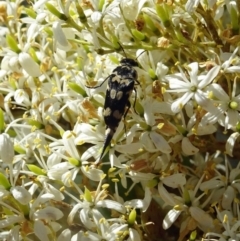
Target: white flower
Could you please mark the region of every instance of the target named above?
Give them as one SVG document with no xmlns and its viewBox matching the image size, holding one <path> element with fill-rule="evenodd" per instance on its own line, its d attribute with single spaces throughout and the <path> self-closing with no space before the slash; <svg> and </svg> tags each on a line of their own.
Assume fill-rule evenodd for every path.
<svg viewBox="0 0 240 241">
<path fill-rule="evenodd" d="M 85 227 L 90 228 L 88 229 L 96 228 L 97 225 L 100 219 L 104 216 L 99 212 L 99 208 L 104 207 L 104 208 L 113 209 L 121 213 L 125 213 L 126 209 L 122 204 L 112 200 L 106 199 L 102 199 L 105 195 L 106 190 L 100 190 L 100 188 L 102 183 L 102 179 L 99 183 L 97 191 L 94 193 L 90 193 L 90 191 L 86 188 L 85 187 L 85 192 L 78 188 L 77 189 L 84 199 L 83 201 L 77 200 L 77 202 L 72 209 L 68 217 L 68 224 L 72 223 L 75 215 L 80 209 L 79 215 L 81 220 Z M 66 192 L 71 198 L 73 196 L 72 195 Z M 73 199 L 76 201 L 76 198 Z M 77 186 L 73 183 L 73 185 Z"/>
<path fill-rule="evenodd" d="M 216 170 L 217 175 L 209 180 L 204 182 L 200 185 L 200 189 L 205 192 L 211 190 L 212 190 L 213 194 L 214 194 L 211 199 L 212 202 L 219 202 L 223 208 L 227 210 L 231 210 L 233 207 L 239 205 L 234 202 L 235 197 L 236 198 L 237 198 L 236 194 L 240 191 L 240 187 L 239 178 L 240 172 L 239 168 L 240 164 L 235 168 L 232 168 L 228 162 L 228 160 L 226 156 L 225 157 L 225 167 L 223 166 L 224 171 L 224 175 L 222 175 Z"/>
<path fill-rule="evenodd" d="M 173 207 L 167 214 L 164 219 L 163 222 L 163 227 L 164 229 L 168 229 L 176 220 L 182 212 L 186 212 L 184 213 L 191 216 L 190 217 L 196 221 L 196 225 L 202 230 L 204 231 L 215 228 L 214 227 L 214 223 L 212 217 L 208 214 L 199 206 L 199 202 L 200 198 L 204 196 L 206 194 L 202 194 L 197 198 L 195 197 L 200 185 L 203 178 L 203 175 L 202 177 L 199 181 L 194 189 L 195 190 L 188 190 L 183 187 L 180 189 L 183 189 L 182 197 L 176 195 L 168 192 L 166 188 L 164 187 L 162 183 L 159 183 L 158 188 L 159 193 L 161 197 L 165 203 L 165 205 L 169 205 Z M 180 229 L 182 231 L 185 224 L 183 222 Z M 195 216 L 196 213 L 201 214 L 200 216 Z M 186 221 L 189 222 L 187 218 L 189 216 L 185 216 Z M 206 205 L 206 202 L 205 204 L 202 205 Z M 190 231 L 189 229 L 188 232 Z"/>
<path fill-rule="evenodd" d="M 144 109 L 144 120 L 141 120 L 141 122 L 134 125 L 133 126 L 130 130 L 127 139 L 127 143 L 129 143 L 134 136 L 136 137 L 138 132 L 142 130 L 144 130 L 144 132 L 139 132 L 141 133 L 139 138 L 140 142 L 143 146 L 148 152 L 153 152 L 160 151 L 164 153 L 169 153 L 172 151 L 170 146 L 165 138 L 166 133 L 164 130 L 165 126 L 171 125 L 169 124 L 171 123 L 166 123 L 162 117 L 154 115 L 155 111 L 153 103 L 152 103 L 150 99 L 146 100 L 143 107 Z"/>
<path fill-rule="evenodd" d="M 220 68 L 219 66 L 214 66 L 207 74 L 203 74 L 198 76 L 198 64 L 199 63 L 195 62 L 188 65 L 189 80 L 184 73 L 182 69 L 180 69 L 180 73 L 175 74 L 166 76 L 166 78 L 169 82 L 169 87 L 171 88 L 167 91 L 171 93 L 175 92 L 178 93 L 183 93 L 180 98 L 179 98 L 172 103 L 172 111 L 176 113 L 180 111 L 185 105 L 189 100 L 193 99 L 203 108 L 211 113 L 215 113 L 215 107 L 211 101 L 206 97 L 206 93 L 204 92 L 204 88 L 212 82 L 219 72 Z"/>
<path fill-rule="evenodd" d="M 14 98 L 16 102 L 16 103 L 28 106 L 32 105 L 31 104 L 31 102 L 30 102 L 28 94 L 22 89 L 17 89 L 19 90 L 16 90 L 14 94 Z"/>
<path fill-rule="evenodd" d="M 212 241 L 213 239 L 211 238 L 218 238 L 218 241 L 239 241 L 240 239 L 239 233 L 238 231 L 240 226 L 239 215 L 239 213 L 235 218 L 232 214 L 232 212 L 224 210 L 225 211 L 218 211 L 220 210 L 216 207 L 215 209 L 217 213 L 217 216 L 222 225 L 222 226 L 225 230 L 221 233 L 213 232 L 208 232 L 206 235 L 207 240 L 211 240 L 209 239 L 210 237 Z"/>
<path fill-rule="evenodd" d="M 218 100 L 214 101 L 218 104 L 218 110 L 219 108 L 221 114 L 219 116 L 215 116 L 220 124 L 224 127 L 225 127 L 225 130 L 229 129 L 236 126 L 240 119 L 240 113 L 239 115 L 240 107 L 240 95 L 235 95 L 237 87 L 236 84 L 236 79 L 234 80 L 233 89 L 230 97 L 226 92 L 225 92 L 221 86 L 217 84 L 213 84 L 207 89 L 212 92 L 214 96 Z M 211 114 L 207 116 L 209 117 L 207 118 L 214 118 Z"/>
</svg>

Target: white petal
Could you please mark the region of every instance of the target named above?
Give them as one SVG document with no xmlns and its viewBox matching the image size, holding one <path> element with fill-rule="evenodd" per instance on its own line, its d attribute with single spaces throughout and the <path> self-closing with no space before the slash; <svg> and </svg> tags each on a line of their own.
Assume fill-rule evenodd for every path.
<svg viewBox="0 0 240 241">
<path fill-rule="evenodd" d="M 24 104 L 31 105 L 30 103 L 28 94 L 22 89 L 17 89 L 19 90 L 16 90 L 14 94 L 14 98 L 16 102 L 16 103 L 20 104 Z"/>
<path fill-rule="evenodd" d="M 173 197 L 164 187 L 162 183 L 159 183 L 158 187 L 158 191 L 161 198 L 165 203 L 171 206 L 175 206 L 176 204 L 176 203 Z"/>
<path fill-rule="evenodd" d="M 188 81 L 187 83 L 181 80 L 176 79 L 174 76 L 168 76 L 166 77 L 169 81 L 169 85 L 170 89 L 174 89 L 178 90 L 178 92 L 188 91 L 190 87 L 190 83 Z"/>
<path fill-rule="evenodd" d="M 227 94 L 222 88 L 219 84 L 215 83 L 214 83 L 210 85 L 208 89 L 213 92 L 214 96 L 218 98 L 221 101 L 229 101 L 230 99 L 230 98 Z"/>
<path fill-rule="evenodd" d="M 228 186 L 223 195 L 222 200 L 222 207 L 227 210 L 230 210 L 231 208 L 232 203 L 235 196 L 235 192 L 233 188 L 234 187 Z"/>
<path fill-rule="evenodd" d="M 240 179 L 236 177 L 240 176 L 240 169 L 239 168 L 235 168 L 231 170 L 229 178 L 230 182 L 234 181 L 236 179 Z"/>
<path fill-rule="evenodd" d="M 10 191 L 15 199 L 21 203 L 21 204 L 25 205 L 29 203 L 32 198 L 30 193 L 23 187 L 19 186 L 14 186 L 16 187 L 12 187 Z"/>
<path fill-rule="evenodd" d="M 143 201 L 143 206 L 142 211 L 145 212 L 148 208 L 151 202 L 152 198 L 151 192 L 149 188 L 147 186 L 145 189 L 145 195 Z"/>
<path fill-rule="evenodd" d="M 89 209 L 82 209 L 80 212 L 80 218 L 83 224 L 86 228 L 91 229 L 96 228 L 96 224 L 89 218 Z"/>
<path fill-rule="evenodd" d="M 102 17 L 103 16 L 101 12 L 96 11 L 91 14 L 91 18 L 93 22 L 95 25 L 99 25 L 99 22 Z"/>
<path fill-rule="evenodd" d="M 201 89 L 203 88 L 213 81 L 214 78 L 218 75 L 220 68 L 220 66 L 214 66 L 207 74 L 203 80 L 199 83 L 198 87 Z"/>
<path fill-rule="evenodd" d="M 64 229 L 66 230 L 63 230 L 59 236 L 58 235 L 57 241 L 64 241 L 71 240 L 71 231 L 68 229 Z"/>
<path fill-rule="evenodd" d="M 121 153 L 134 154 L 136 154 L 140 152 L 138 151 L 142 148 L 142 144 L 138 142 L 139 143 L 134 143 L 123 145 L 117 145 L 115 146 L 115 150 Z"/>
<path fill-rule="evenodd" d="M 167 214 L 164 219 L 163 222 L 162 226 L 164 230 L 165 230 L 171 227 L 171 226 L 176 220 L 178 218 L 182 211 L 178 211 L 174 209 L 171 209 Z"/>
<path fill-rule="evenodd" d="M 191 13 L 195 10 L 198 5 L 200 1 L 201 0 L 188 0 L 186 4 L 185 3 L 185 8 L 187 12 Z"/>
<path fill-rule="evenodd" d="M 240 73 L 240 66 L 231 66 L 224 71 L 227 73 Z"/>
<path fill-rule="evenodd" d="M 53 25 L 53 33 L 56 41 L 66 50 L 66 47 L 68 50 L 69 44 L 63 31 L 61 26 L 60 22 L 54 22 Z"/>
<path fill-rule="evenodd" d="M 200 186 L 200 190 L 205 191 L 205 190 L 209 190 L 217 188 L 224 186 L 224 183 L 222 181 L 218 180 L 212 180 L 214 179 L 207 181 L 203 182 Z"/>
<path fill-rule="evenodd" d="M 197 153 L 198 153 L 199 149 L 192 145 L 192 144 L 188 138 L 184 137 L 182 141 L 182 149 L 184 153 L 184 154 L 189 155 L 193 155 Z"/>
<path fill-rule="evenodd" d="M 156 149 L 151 140 L 149 136 L 149 133 L 147 132 L 145 132 L 141 135 L 140 140 L 140 141 L 146 150 L 150 152 L 155 152 L 156 150 Z"/>
<path fill-rule="evenodd" d="M 34 223 L 34 234 L 42 241 L 49 241 L 49 239 L 47 233 L 47 228 L 43 223 L 42 221 L 38 220 L 37 219 Z"/>
<path fill-rule="evenodd" d="M 17 223 L 23 222 L 24 221 L 24 217 L 19 216 L 15 216 L 11 215 L 12 216 L 5 216 L 5 218 L 0 220 L 0 228 L 2 229 L 8 227 Z"/>
<path fill-rule="evenodd" d="M 228 137 L 225 147 L 226 151 L 226 155 L 227 154 L 231 156 L 233 156 L 233 149 L 236 141 L 240 134 L 239 132 L 234 132 L 236 133 L 231 134 L 229 138 Z"/>
<path fill-rule="evenodd" d="M 190 77 L 191 83 L 195 85 L 195 87 L 198 83 L 197 79 L 198 69 L 198 63 L 196 62 L 194 62 L 188 65 L 190 68 L 189 72 L 188 70 Z"/>
<path fill-rule="evenodd" d="M 139 234 L 135 229 L 129 228 L 129 232 L 130 240 L 133 241 L 141 241 L 142 240 Z"/>
<path fill-rule="evenodd" d="M 41 209 L 34 213 L 34 217 L 38 219 L 56 220 L 57 220 L 63 217 L 63 212 L 58 209 L 54 207 L 52 207 L 48 206 L 50 207 L 46 207 L 42 209 Z"/>
<path fill-rule="evenodd" d="M 157 133 L 152 131 L 153 132 L 149 132 L 151 133 L 149 134 L 152 141 L 158 150 L 159 150 L 164 153 L 170 153 L 172 150 L 168 143 L 167 142 L 162 135 L 161 135 Z"/>
<path fill-rule="evenodd" d="M 54 195 L 54 200 L 58 201 L 62 201 L 65 197 L 60 190 L 57 189 L 53 186 L 49 184 L 46 184 L 45 188 L 47 192 L 48 192 Z"/>
<path fill-rule="evenodd" d="M 31 23 L 29 27 L 28 28 L 26 36 L 27 36 L 27 42 L 29 42 L 36 37 L 39 33 L 39 31 L 40 25 L 36 23 Z"/>
<path fill-rule="evenodd" d="M 83 205 L 82 203 L 78 203 L 74 205 L 68 216 L 67 221 L 68 225 L 71 225 L 73 222 L 74 217 L 78 211 L 80 209 L 84 206 Z"/>
<path fill-rule="evenodd" d="M 210 230 L 214 228 L 213 220 L 210 215 L 206 213 L 201 209 L 198 207 L 191 207 L 190 206 L 189 211 L 191 215 L 199 224 L 202 229 Z"/>
<path fill-rule="evenodd" d="M 129 20 L 135 21 L 141 9 L 146 1 L 147 0 L 130 0 L 132 1 L 126 0 L 122 0 L 121 3 L 121 7 L 124 14 L 124 17 Z"/>
<path fill-rule="evenodd" d="M 62 141 L 63 139 L 63 143 L 65 147 L 65 148 L 69 155 L 77 160 L 79 160 L 79 156 L 78 152 L 76 148 L 75 139 L 75 137 L 71 131 L 65 131 L 63 134 Z"/>
<path fill-rule="evenodd" d="M 126 201 L 125 204 L 124 202 L 125 206 L 129 206 L 142 209 L 144 204 L 143 200 L 139 199 L 134 199 L 130 201 Z"/>
<path fill-rule="evenodd" d="M 104 207 L 110 209 L 114 209 L 121 213 L 124 213 L 125 211 L 125 207 L 121 204 L 115 201 L 111 200 L 101 200 L 97 202 L 96 205 L 98 207 Z"/>
<path fill-rule="evenodd" d="M 103 176 L 104 172 L 103 171 L 99 169 L 95 169 L 95 168 L 93 169 L 84 167 L 83 165 L 81 168 L 81 169 L 84 175 L 90 179 L 94 181 L 100 181 L 102 176 Z"/>
<path fill-rule="evenodd" d="M 228 128 L 235 127 L 239 120 L 239 112 L 235 110 L 230 109 L 227 111 L 228 121 Z"/>
<path fill-rule="evenodd" d="M 194 93 L 192 92 L 186 92 L 183 96 L 174 101 L 171 106 L 171 110 L 175 113 L 179 112 L 188 101 L 193 97 Z"/>
<path fill-rule="evenodd" d="M 215 133 L 217 131 L 217 127 L 216 126 L 211 124 L 203 125 L 200 123 L 200 125 L 198 127 L 197 131 L 197 135 L 201 136 L 202 135 L 207 135 Z"/>
<path fill-rule="evenodd" d="M 35 77 L 39 77 L 41 74 L 40 68 L 38 64 L 32 59 L 28 53 L 20 53 L 19 56 L 19 61 L 22 67 L 30 76 Z"/>
<path fill-rule="evenodd" d="M 211 100 L 205 97 L 204 92 L 202 92 L 202 91 L 198 89 L 197 93 L 196 91 L 195 94 L 195 99 L 199 105 L 212 114 L 217 115 L 219 114 L 219 109 L 215 107 L 212 101 L 211 103 Z"/>
<path fill-rule="evenodd" d="M 176 188 L 183 186 L 186 184 L 186 178 L 184 174 L 180 173 L 176 174 L 174 174 L 170 176 L 163 178 L 162 181 L 165 185 L 169 187 Z"/>
<path fill-rule="evenodd" d="M 12 164 L 14 156 L 14 148 L 13 143 L 9 135 L 5 133 L 1 134 L 0 135 L 0 154 L 2 161 L 6 164 Z"/>
</svg>

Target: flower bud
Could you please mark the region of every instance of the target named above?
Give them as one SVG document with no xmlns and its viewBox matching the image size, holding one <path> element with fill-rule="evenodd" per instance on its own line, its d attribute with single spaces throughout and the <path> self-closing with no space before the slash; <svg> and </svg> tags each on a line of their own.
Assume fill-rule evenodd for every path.
<svg viewBox="0 0 240 241">
<path fill-rule="evenodd" d="M 135 223 L 136 219 L 136 211 L 134 208 L 130 213 L 128 219 L 128 224 L 131 226 Z"/>
<path fill-rule="evenodd" d="M 4 175 L 5 174 L 0 173 L 0 180 L 1 186 L 7 190 L 8 190 L 12 187 L 11 186 L 8 180 Z"/>
<path fill-rule="evenodd" d="M 169 27 L 171 23 L 170 18 L 170 12 L 167 5 L 165 4 L 160 4 L 162 5 L 157 4 L 156 7 L 156 11 L 162 22 L 165 27 Z"/>
<path fill-rule="evenodd" d="M 10 35 L 7 35 L 6 38 L 7 43 L 11 50 L 15 52 L 16 53 L 20 53 L 21 51 L 18 47 L 17 41 L 14 39 L 15 38 Z"/>
<path fill-rule="evenodd" d="M 92 202 L 92 196 L 90 191 L 85 187 L 84 195 L 84 199 L 89 202 Z"/>
<path fill-rule="evenodd" d="M 145 34 L 144 34 L 141 32 L 135 29 L 132 29 L 131 31 L 134 37 L 139 40 L 141 41 L 145 40 L 146 37 Z"/>
<path fill-rule="evenodd" d="M 52 4 L 48 3 L 47 3 L 45 4 L 47 8 L 52 14 L 56 16 L 60 19 L 64 21 L 67 21 L 68 18 L 66 18 L 68 17 L 58 11 Z"/>
<path fill-rule="evenodd" d="M 68 85 L 70 89 L 83 96 L 84 97 L 86 97 L 87 96 L 85 90 L 79 86 L 79 85 L 74 82 L 69 82 Z"/>
</svg>

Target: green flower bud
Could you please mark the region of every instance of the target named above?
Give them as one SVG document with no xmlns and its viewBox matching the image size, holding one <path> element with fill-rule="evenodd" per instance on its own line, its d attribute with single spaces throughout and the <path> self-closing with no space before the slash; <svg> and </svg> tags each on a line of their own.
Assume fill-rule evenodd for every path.
<svg viewBox="0 0 240 241">
<path fill-rule="evenodd" d="M 20 53 L 21 51 L 18 47 L 17 42 L 14 37 L 10 35 L 8 34 L 7 33 L 6 40 L 6 41 L 11 50 L 17 53 Z"/>
<path fill-rule="evenodd" d="M 34 19 L 36 19 L 37 14 L 36 13 L 33 9 L 29 8 L 25 8 L 24 11 L 25 9 L 26 14 L 30 17 Z"/>
<path fill-rule="evenodd" d="M 105 1 L 106 0 L 99 0 L 98 5 L 98 10 L 101 11 L 102 11 Z"/>
<path fill-rule="evenodd" d="M 7 178 L 1 173 L 0 174 L 0 185 L 2 186 L 7 190 L 8 190 L 12 187 L 11 186 Z"/>
<path fill-rule="evenodd" d="M 87 95 L 84 89 L 83 90 L 80 86 L 73 82 L 69 82 L 68 85 L 70 89 L 83 96 L 84 97 L 88 96 Z"/>
<path fill-rule="evenodd" d="M 195 230 L 191 232 L 190 237 L 190 241 L 192 241 L 196 240 L 197 236 L 197 231 Z"/>
<path fill-rule="evenodd" d="M 145 40 L 146 36 L 146 35 L 139 31 L 135 29 L 131 29 L 131 31 L 134 37 L 139 40 L 141 41 Z"/>
<path fill-rule="evenodd" d="M 78 1 L 75 1 L 77 11 L 79 15 L 79 18 L 82 23 L 85 23 L 87 20 L 86 16 L 81 6 L 79 5 Z"/>
<path fill-rule="evenodd" d="M 151 79 L 155 80 L 157 76 L 156 75 L 154 70 L 153 69 L 149 69 L 148 72 L 148 73 L 151 78 Z"/>
<path fill-rule="evenodd" d="M 128 219 L 128 223 L 130 226 L 134 225 L 134 224 L 136 220 L 136 211 L 134 208 L 130 213 Z"/>
<path fill-rule="evenodd" d="M 45 5 L 50 12 L 54 15 L 60 19 L 64 21 L 67 21 L 68 20 L 67 16 L 59 12 L 52 4 L 48 3 L 45 4 Z"/>
<path fill-rule="evenodd" d="M 69 163 L 70 163 L 75 166 L 77 167 L 81 166 L 81 162 L 78 160 L 74 158 L 68 158 Z"/>
<path fill-rule="evenodd" d="M 189 206 L 191 205 L 191 201 L 189 193 L 187 189 L 185 189 L 183 195 L 185 202 L 186 205 Z"/>
<path fill-rule="evenodd" d="M 46 174 L 43 169 L 40 168 L 35 165 L 31 164 L 28 164 L 27 166 L 29 170 L 38 175 L 46 175 Z"/>
<path fill-rule="evenodd" d="M 159 181 L 157 179 L 153 179 L 150 181 L 148 181 L 147 185 L 149 188 L 153 188 L 153 187 L 157 186 L 157 185 Z"/>
<path fill-rule="evenodd" d="M 237 9 L 236 4 L 235 2 L 231 2 L 230 7 L 231 10 L 230 11 L 231 21 L 232 29 L 234 33 L 234 34 L 238 34 L 239 26 L 239 22 L 238 13 Z"/>
<path fill-rule="evenodd" d="M 169 16 L 169 12 L 166 4 L 164 4 L 158 5 L 157 3 L 156 7 L 156 11 L 160 19 L 165 27 L 169 27 L 171 24 L 170 18 Z"/>
<path fill-rule="evenodd" d="M 154 33 L 157 29 L 154 23 L 150 17 L 146 14 L 143 14 L 143 19 L 144 17 L 145 22 L 150 29 L 151 29 Z"/>
<path fill-rule="evenodd" d="M 236 131 L 240 132 L 240 123 L 239 121 L 236 125 Z"/>
<path fill-rule="evenodd" d="M 84 199 L 89 202 L 91 203 L 92 201 L 92 196 L 90 191 L 85 187 L 84 195 Z"/>
<path fill-rule="evenodd" d="M 233 110 L 237 110 L 238 106 L 238 103 L 236 101 L 232 101 L 229 103 L 229 107 Z"/>
<path fill-rule="evenodd" d="M 24 150 L 20 145 L 14 145 L 14 151 L 20 154 L 26 154 L 25 148 Z"/>
<path fill-rule="evenodd" d="M 116 50 L 120 49 L 119 40 L 115 35 L 111 35 L 110 40 L 114 47 L 114 49 L 118 49 Z"/>
<path fill-rule="evenodd" d="M 27 123 L 32 126 L 34 126 L 38 129 L 43 129 L 44 125 L 40 122 L 33 119 L 27 119 Z"/>
</svg>

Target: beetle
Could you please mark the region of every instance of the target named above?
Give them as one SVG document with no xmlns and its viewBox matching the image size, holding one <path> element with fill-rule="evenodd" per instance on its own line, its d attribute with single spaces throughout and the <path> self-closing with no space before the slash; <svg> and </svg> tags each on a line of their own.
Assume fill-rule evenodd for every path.
<svg viewBox="0 0 240 241">
<path fill-rule="evenodd" d="M 105 100 L 103 113 L 104 119 L 106 126 L 105 139 L 101 154 L 99 158 L 94 164 L 98 164 L 102 159 L 105 153 L 106 149 L 109 145 L 115 133 L 122 118 L 126 119 L 125 118 L 131 106 L 130 99 L 133 89 L 136 93 L 135 85 L 141 83 L 137 80 L 138 76 L 137 71 L 133 68 L 138 66 L 137 61 L 131 58 L 126 57 L 120 61 L 120 65 L 116 67 L 110 75 L 98 86 L 89 88 L 97 88 L 103 85 L 104 82 L 108 80 L 108 83 L 107 87 Z M 136 102 L 136 96 L 135 98 L 134 107 Z"/>
</svg>

